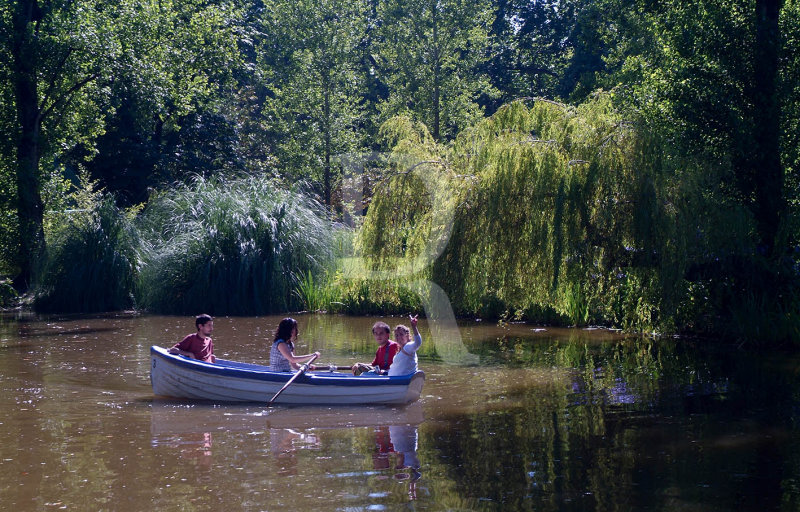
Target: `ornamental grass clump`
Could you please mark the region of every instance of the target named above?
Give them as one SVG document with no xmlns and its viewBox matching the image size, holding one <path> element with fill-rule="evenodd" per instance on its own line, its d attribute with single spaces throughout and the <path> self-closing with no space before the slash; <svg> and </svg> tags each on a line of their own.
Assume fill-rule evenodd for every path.
<svg viewBox="0 0 800 512">
<path fill-rule="evenodd" d="M 121 310 L 135 306 L 134 293 L 139 242 L 138 233 L 131 219 L 136 211 L 126 212 L 119 209 L 110 195 L 94 191 L 90 187 L 77 193 L 77 208 L 48 213 L 48 222 L 52 227 L 47 230 L 47 249 L 44 259 L 37 269 L 33 295 L 33 305 L 36 310 L 42 312 L 87 313 Z"/>
<path fill-rule="evenodd" d="M 192 183 L 178 187 L 153 199 L 143 213 L 140 224 L 144 241 L 143 264 L 139 284 L 141 304 L 151 312 L 187 314 L 203 311 L 213 314 L 259 315 L 296 310 L 303 307 L 295 290 L 302 282 L 324 270 L 331 258 L 332 236 L 331 226 L 323 207 L 301 193 L 279 189 L 267 178 L 258 175 L 236 178 L 195 178 Z"/>
</svg>

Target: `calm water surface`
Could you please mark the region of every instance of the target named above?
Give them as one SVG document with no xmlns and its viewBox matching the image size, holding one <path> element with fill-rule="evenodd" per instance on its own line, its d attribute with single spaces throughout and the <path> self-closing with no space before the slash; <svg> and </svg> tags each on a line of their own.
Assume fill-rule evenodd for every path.
<svg viewBox="0 0 800 512">
<path fill-rule="evenodd" d="M 419 322 L 425 342 L 419 358 L 427 377 L 421 401 L 406 407 L 278 407 L 208 404 L 153 398 L 149 380 L 149 346 L 168 346 L 194 330 L 193 318 L 125 315 L 38 318 L 0 315 L 0 509 L 12 511 L 45 510 L 253 510 L 796 510 L 800 507 L 799 358 L 782 354 L 755 354 L 729 349 L 714 349 L 697 342 L 627 338 L 602 330 L 543 329 L 528 325 L 460 324 L 461 341 L 445 338 Z M 372 360 L 375 348 L 369 329 L 376 318 L 301 316 L 299 351 L 322 350 L 322 362 L 341 364 Z M 214 344 L 219 357 L 257 363 L 268 360 L 267 339 L 279 318 L 215 318 Z"/>
</svg>

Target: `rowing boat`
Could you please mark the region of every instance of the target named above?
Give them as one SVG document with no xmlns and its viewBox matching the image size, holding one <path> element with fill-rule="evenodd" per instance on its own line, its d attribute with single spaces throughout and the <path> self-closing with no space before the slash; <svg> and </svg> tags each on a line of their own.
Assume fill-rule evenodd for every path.
<svg viewBox="0 0 800 512">
<path fill-rule="evenodd" d="M 222 402 L 267 402 L 293 376 L 294 372 L 275 372 L 264 366 L 219 359 L 214 363 L 208 363 L 168 353 L 163 347 L 151 346 L 151 382 L 154 394 L 158 396 L 206 400 Z M 424 382 L 424 373 L 420 371 L 406 376 L 356 376 L 337 372 L 316 371 L 303 373 L 276 399 L 274 403 L 291 404 L 343 405 L 374 404 L 403 404 L 415 401 L 419 398 Z"/>
</svg>

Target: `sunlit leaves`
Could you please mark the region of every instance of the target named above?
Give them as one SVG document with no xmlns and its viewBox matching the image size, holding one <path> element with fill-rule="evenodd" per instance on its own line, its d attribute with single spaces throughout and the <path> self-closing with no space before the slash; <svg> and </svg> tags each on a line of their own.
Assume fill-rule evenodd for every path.
<svg viewBox="0 0 800 512">
<path fill-rule="evenodd" d="M 561 313 L 567 321 L 584 324 L 595 320 L 637 328 L 650 328 L 673 315 L 675 288 L 671 283 L 681 273 L 687 258 L 686 239 L 692 232 L 691 225 L 681 225 L 687 193 L 674 175 L 675 169 L 658 163 L 661 149 L 644 133 L 622 119 L 612 108 L 609 95 L 602 95 L 576 109 L 548 101 L 516 102 L 503 107 L 492 117 L 461 133 L 452 144 L 442 147 L 431 142 L 425 132 L 400 117 L 384 127 L 395 147 L 396 175 L 379 188 L 359 237 L 359 244 L 376 269 L 399 269 L 419 255 L 439 234 L 432 229 L 447 208 L 453 213 L 448 246 L 429 266 L 417 269 L 445 288 L 458 311 L 482 315 L 519 315 L 534 319 L 552 309 Z"/>
<path fill-rule="evenodd" d="M 257 43 L 258 69 L 263 81 L 259 85 L 268 91 L 262 109 L 263 129 L 274 136 L 271 141 L 284 175 L 309 178 L 326 203 L 330 204 L 338 173 L 334 160 L 337 155 L 359 149 L 364 143 L 360 127 L 363 109 L 361 96 L 362 80 L 358 73 L 359 46 L 366 29 L 366 3 L 362 1 L 327 0 L 319 2 L 277 0 L 267 5 L 259 22 L 270 35 Z"/>
<path fill-rule="evenodd" d="M 209 311 L 215 314 L 264 314 L 291 310 L 297 298 L 291 293 L 306 275 L 319 272 L 328 261 L 332 245 L 330 226 L 320 205 L 297 192 L 278 189 L 266 176 L 250 176 L 238 179 L 218 178 L 207 180 L 197 176 L 193 183 L 154 198 L 145 210 L 141 223 L 144 242 L 141 278 L 141 302 L 149 310 L 167 313 L 187 313 L 197 310 Z"/>
<path fill-rule="evenodd" d="M 460 130 L 470 125 L 482 116 L 482 110 L 477 100 L 480 94 L 493 96 L 495 92 L 486 75 L 480 71 L 480 65 L 485 63 L 491 10 L 490 3 L 483 1 L 465 2 L 454 0 L 434 1 L 426 0 L 392 1 L 378 3 L 382 23 L 379 29 L 380 39 L 378 46 L 378 72 L 392 92 L 381 102 L 380 109 L 384 120 L 399 114 L 411 113 L 420 121 L 426 124 L 436 139 L 452 137 Z"/>
</svg>

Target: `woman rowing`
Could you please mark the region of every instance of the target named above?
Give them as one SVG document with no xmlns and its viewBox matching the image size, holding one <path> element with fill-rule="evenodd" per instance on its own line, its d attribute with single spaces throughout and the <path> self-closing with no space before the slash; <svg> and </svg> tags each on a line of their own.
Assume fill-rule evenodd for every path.
<svg viewBox="0 0 800 512">
<path fill-rule="evenodd" d="M 298 325 L 296 320 L 292 318 L 284 318 L 279 324 L 274 334 L 274 340 L 271 347 L 270 354 L 270 370 L 275 371 L 291 371 L 298 370 L 301 364 L 320 356 L 320 352 L 304 355 L 294 355 L 294 344 L 298 335 Z M 314 365 L 309 365 L 309 369 L 315 369 Z"/>
</svg>

